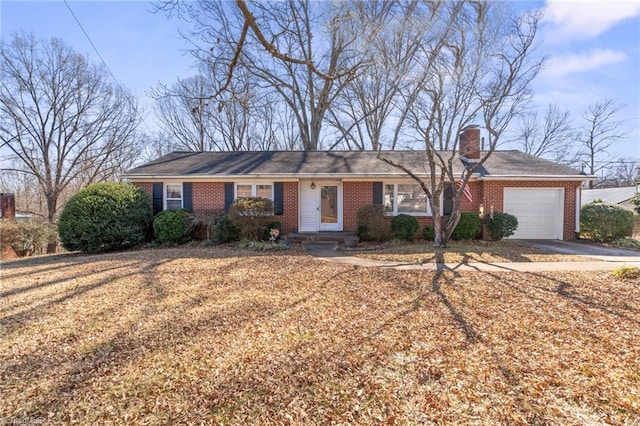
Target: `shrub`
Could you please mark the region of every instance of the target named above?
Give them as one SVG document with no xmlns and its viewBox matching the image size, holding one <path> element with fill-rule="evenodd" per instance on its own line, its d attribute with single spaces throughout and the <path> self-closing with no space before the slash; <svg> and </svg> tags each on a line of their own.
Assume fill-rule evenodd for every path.
<svg viewBox="0 0 640 426">
<path fill-rule="evenodd" d="M 391 229 L 395 237 L 401 240 L 406 241 L 413 241 L 415 234 L 419 228 L 418 220 L 414 217 L 409 215 L 403 214 L 399 214 L 392 219 L 391 224 Z"/>
<path fill-rule="evenodd" d="M 635 212 L 639 214 L 640 214 L 640 194 L 636 194 L 630 201 L 635 207 Z"/>
<path fill-rule="evenodd" d="M 55 235 L 55 227 L 46 221 L 37 220 L 19 221 L 14 221 L 0 220 L 0 247 L 12 247 L 18 256 L 25 256 L 33 254 L 41 254 L 46 247 L 50 238 Z"/>
<path fill-rule="evenodd" d="M 273 237 L 273 241 L 277 240 L 282 236 L 281 231 L 282 233 L 282 227 L 281 222 L 277 221 L 273 221 L 268 224 L 264 231 L 262 239 L 265 240 L 271 240 Z M 276 231 L 272 230 L 277 230 L 277 233 Z"/>
<path fill-rule="evenodd" d="M 619 266 L 611 272 L 614 277 L 621 279 L 636 279 L 640 278 L 640 268 L 636 267 L 626 266 Z"/>
<path fill-rule="evenodd" d="M 513 235 L 517 228 L 518 222 L 516 217 L 510 214 L 501 212 L 495 212 L 491 215 L 485 216 L 484 220 L 489 231 L 492 241 L 499 241 L 512 235 Z"/>
<path fill-rule="evenodd" d="M 581 210 L 581 218 L 580 223 L 581 229 L 581 233 L 588 238 L 600 242 L 607 241 L 631 235 L 633 230 L 633 212 L 616 205 L 600 202 L 593 202 L 583 206 Z"/>
<path fill-rule="evenodd" d="M 384 241 L 390 239 L 390 230 L 385 216 L 384 207 L 381 205 L 376 205 L 372 204 L 361 207 L 357 212 L 357 234 L 362 241 Z"/>
<path fill-rule="evenodd" d="M 233 224 L 240 230 L 240 238 L 257 241 L 263 238 L 266 227 L 273 221 L 273 203 L 270 199 L 258 197 L 250 197 L 237 200 L 231 206 L 229 213 L 229 218 Z"/>
<path fill-rule="evenodd" d="M 213 235 L 212 239 L 215 244 L 221 244 L 238 241 L 240 237 L 240 231 L 229 219 L 228 215 L 224 215 L 218 220 L 214 226 L 213 231 Z"/>
<path fill-rule="evenodd" d="M 289 250 L 290 248 L 289 246 L 281 244 L 275 244 L 269 241 L 259 241 L 243 239 L 238 242 L 237 245 L 238 248 L 250 250 L 255 251 L 280 251 Z"/>
<path fill-rule="evenodd" d="M 434 241 L 435 239 L 435 231 L 433 226 L 429 225 L 425 227 L 423 231 L 423 239 L 427 240 L 428 241 Z"/>
<path fill-rule="evenodd" d="M 58 231 L 63 247 L 69 251 L 97 252 L 116 250 L 138 246 L 146 240 L 152 221 L 152 202 L 150 197 L 141 189 L 131 184 L 106 182 L 88 185 L 69 199 L 63 209 L 58 222 Z"/>
<path fill-rule="evenodd" d="M 224 210 L 216 210 L 212 211 L 201 211 L 190 213 L 190 223 L 193 228 L 193 232 L 196 238 L 203 238 L 207 240 L 212 240 L 216 223 L 226 214 Z"/>
<path fill-rule="evenodd" d="M 155 240 L 162 244 L 180 244 L 188 241 L 192 238 L 193 232 L 193 228 L 191 225 L 189 210 L 184 209 L 178 210 L 166 210 L 161 212 L 156 215 L 153 221 L 153 227 Z"/>
<path fill-rule="evenodd" d="M 462 212 L 458 223 L 452 234 L 452 240 L 468 240 L 477 239 L 481 232 L 482 226 L 482 222 L 477 213 L 469 212 Z"/>
</svg>

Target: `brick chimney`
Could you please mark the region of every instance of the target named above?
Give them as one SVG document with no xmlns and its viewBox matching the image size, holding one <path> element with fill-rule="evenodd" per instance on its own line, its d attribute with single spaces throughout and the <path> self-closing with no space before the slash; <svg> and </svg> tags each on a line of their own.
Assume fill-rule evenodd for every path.
<svg viewBox="0 0 640 426">
<path fill-rule="evenodd" d="M 459 154 L 471 160 L 480 160 L 480 129 L 478 125 L 469 125 L 463 129 L 459 136 Z"/>
<path fill-rule="evenodd" d="M 15 220 L 15 203 L 14 194 L 10 193 L 0 193 L 0 217 L 9 220 Z"/>
</svg>

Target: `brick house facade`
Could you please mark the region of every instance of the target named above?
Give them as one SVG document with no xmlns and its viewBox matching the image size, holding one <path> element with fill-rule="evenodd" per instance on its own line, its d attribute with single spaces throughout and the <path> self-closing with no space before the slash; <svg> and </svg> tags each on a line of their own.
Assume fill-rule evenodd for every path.
<svg viewBox="0 0 640 426">
<path fill-rule="evenodd" d="M 154 211 L 180 207 L 196 211 L 225 211 L 235 199 L 245 196 L 263 196 L 273 199 L 276 219 L 281 222 L 284 233 L 314 231 L 355 231 L 357 227 L 356 213 L 363 205 L 383 203 L 390 219 L 400 213 L 416 216 L 421 226 L 430 225 L 432 218 L 427 197 L 416 183 L 403 172 L 381 161 L 378 157 L 383 156 L 410 167 L 421 179 L 428 181 L 424 151 L 371 152 L 363 151 L 311 152 L 284 151 L 280 152 L 175 152 L 129 171 L 123 177 L 145 190 L 154 200 Z M 505 211 L 518 217 L 519 226 L 513 238 L 534 238 L 573 239 L 579 227 L 579 213 L 581 185 L 588 177 L 568 167 L 516 151 L 494 151 L 483 164 L 477 164 L 483 154 L 479 149 L 479 129 L 471 128 L 460 136 L 460 152 L 467 154 L 454 161 L 454 175 L 458 180 L 465 170 L 472 170 L 468 183 L 471 200 L 461 195 L 461 211 L 484 213 Z M 440 208 L 442 214 L 448 214 L 451 193 L 456 187 L 452 185 Z"/>
</svg>

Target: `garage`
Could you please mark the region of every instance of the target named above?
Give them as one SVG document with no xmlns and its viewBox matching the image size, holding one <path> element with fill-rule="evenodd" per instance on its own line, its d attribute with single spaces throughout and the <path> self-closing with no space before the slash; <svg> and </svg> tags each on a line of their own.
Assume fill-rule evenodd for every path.
<svg viewBox="0 0 640 426">
<path fill-rule="evenodd" d="M 503 211 L 513 215 L 518 219 L 518 228 L 511 238 L 516 239 L 563 239 L 564 193 L 564 188 L 504 188 Z"/>
</svg>

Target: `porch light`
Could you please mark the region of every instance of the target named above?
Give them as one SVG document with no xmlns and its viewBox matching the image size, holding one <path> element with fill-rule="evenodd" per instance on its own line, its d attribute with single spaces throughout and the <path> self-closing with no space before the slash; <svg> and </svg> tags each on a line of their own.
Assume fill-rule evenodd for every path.
<svg viewBox="0 0 640 426">
<path fill-rule="evenodd" d="M 480 204 L 479 207 L 479 216 L 481 219 L 484 215 L 484 208 L 482 204 Z"/>
<path fill-rule="evenodd" d="M 310 189 L 315 189 L 316 187 L 316 186 L 315 182 L 312 182 L 310 187 L 312 188 Z"/>
</svg>

